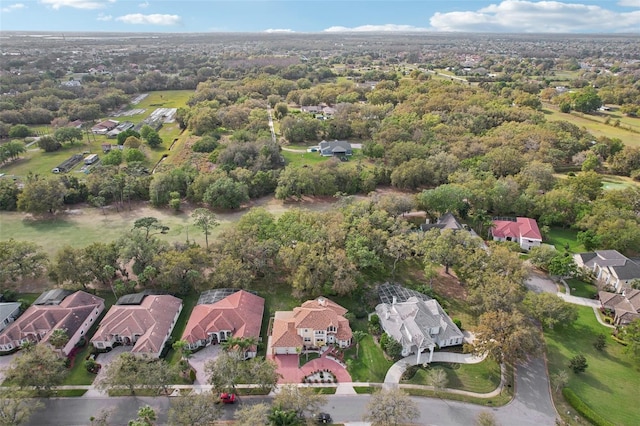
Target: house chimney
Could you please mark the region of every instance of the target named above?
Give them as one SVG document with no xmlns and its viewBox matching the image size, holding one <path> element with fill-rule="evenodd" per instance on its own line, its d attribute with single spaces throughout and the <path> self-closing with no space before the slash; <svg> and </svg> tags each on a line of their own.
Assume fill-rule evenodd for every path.
<svg viewBox="0 0 640 426">
<path fill-rule="evenodd" d="M 318 297 L 317 301 L 318 303 L 318 305 L 322 306 L 326 306 L 326 300 L 322 297 Z"/>
<path fill-rule="evenodd" d="M 397 302 L 397 300 L 396 296 L 393 296 L 392 299 L 392 304 L 394 304 L 394 306 Z"/>
</svg>

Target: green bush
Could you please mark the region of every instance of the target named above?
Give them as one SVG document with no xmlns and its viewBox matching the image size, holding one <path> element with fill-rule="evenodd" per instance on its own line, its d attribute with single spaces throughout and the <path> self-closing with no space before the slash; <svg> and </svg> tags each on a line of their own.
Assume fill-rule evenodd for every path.
<svg viewBox="0 0 640 426">
<path fill-rule="evenodd" d="M 575 393 L 572 389 L 566 387 L 562 389 L 562 394 L 565 400 L 582 416 L 586 419 L 593 424 L 597 426 L 613 426 L 613 423 L 609 422 L 599 414 L 594 411 L 581 400 Z"/>
<path fill-rule="evenodd" d="M 401 379 L 402 380 L 408 380 L 412 379 L 420 368 L 420 366 L 416 365 L 412 365 L 414 366 L 409 366 L 403 373 Z"/>
<path fill-rule="evenodd" d="M 189 372 L 189 377 L 192 383 L 195 382 L 196 378 L 196 374 L 195 370 L 191 369 Z"/>
</svg>

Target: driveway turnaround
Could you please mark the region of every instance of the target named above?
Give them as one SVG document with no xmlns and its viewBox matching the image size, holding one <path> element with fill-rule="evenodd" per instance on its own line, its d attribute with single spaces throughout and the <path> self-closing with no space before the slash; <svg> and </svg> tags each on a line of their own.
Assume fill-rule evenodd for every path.
<svg viewBox="0 0 640 426">
<path fill-rule="evenodd" d="M 484 360 L 485 356 L 476 356 L 472 354 L 466 354 L 447 352 L 434 352 L 432 362 L 460 363 L 461 364 L 475 364 Z M 399 383 L 402 375 L 407 368 L 414 365 L 417 365 L 417 355 L 413 354 L 398 361 L 390 367 L 385 377 L 385 384 L 395 384 Z M 421 360 L 420 364 L 424 364 L 430 354 L 424 352 L 421 356 Z"/>
</svg>

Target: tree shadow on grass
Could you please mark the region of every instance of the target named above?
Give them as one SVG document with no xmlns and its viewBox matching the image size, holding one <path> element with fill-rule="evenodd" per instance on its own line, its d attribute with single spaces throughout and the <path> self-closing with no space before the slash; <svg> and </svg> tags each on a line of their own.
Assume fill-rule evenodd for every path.
<svg viewBox="0 0 640 426">
<path fill-rule="evenodd" d="M 23 224 L 28 227 L 41 233 L 54 232 L 58 232 L 62 230 L 66 230 L 70 228 L 74 228 L 75 225 L 61 217 L 51 216 L 53 217 L 43 217 L 39 218 L 29 217 L 23 219 Z"/>
</svg>

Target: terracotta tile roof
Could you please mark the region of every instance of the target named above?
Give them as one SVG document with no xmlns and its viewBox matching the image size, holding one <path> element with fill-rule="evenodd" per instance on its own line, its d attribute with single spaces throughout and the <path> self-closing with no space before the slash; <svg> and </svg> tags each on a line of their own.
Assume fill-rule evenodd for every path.
<svg viewBox="0 0 640 426">
<path fill-rule="evenodd" d="M 349 340 L 352 336 L 352 332 L 350 328 L 348 320 L 343 316 L 347 311 L 346 309 L 332 301 L 323 297 L 320 297 L 316 299 L 307 301 L 292 311 L 282 311 L 276 312 L 272 330 L 272 347 L 294 347 L 302 345 L 302 339 L 298 334 L 297 330 L 303 328 L 315 330 L 326 330 L 330 326 L 335 326 L 337 329 L 336 337 L 340 340 Z"/>
<path fill-rule="evenodd" d="M 494 226 L 491 231 L 492 235 L 499 238 L 504 238 L 508 237 L 520 239 L 521 238 L 525 238 L 537 240 L 542 240 L 542 236 L 536 221 L 530 218 L 518 217 L 515 222 L 507 220 L 494 220 L 493 223 Z"/>
<path fill-rule="evenodd" d="M 231 330 L 234 337 L 254 337 L 259 338 L 264 308 L 264 299 L 246 291 L 240 290 L 213 304 L 201 304 L 194 307 L 182 337 L 182 339 L 194 344 L 198 340 L 208 339 L 208 333 L 226 330 Z"/>
<path fill-rule="evenodd" d="M 272 347 L 301 347 L 303 343 L 302 337 L 297 334 L 295 320 L 292 311 L 285 312 L 281 311 L 276 313 L 273 324 L 272 333 Z"/>
<path fill-rule="evenodd" d="M 124 337 L 129 337 L 133 342 L 134 334 L 140 336 L 133 347 L 132 352 L 144 352 L 159 353 L 166 338 L 173 328 L 173 321 L 177 313 L 181 310 L 182 300 L 170 295 L 147 295 L 140 305 L 116 305 L 112 306 L 101 322 L 99 327 L 91 341 L 110 341 L 115 334 Z"/>
<path fill-rule="evenodd" d="M 104 306 L 104 299 L 82 291 L 78 291 L 64 298 L 59 305 L 32 305 L 0 334 L 0 344 L 16 343 L 25 338 L 35 335 L 40 336 L 40 341 L 47 341 L 52 331 L 56 329 L 66 329 L 68 336 L 72 337 L 86 320 L 94 309 Z M 32 336 L 31 340 L 35 341 Z"/>
</svg>

